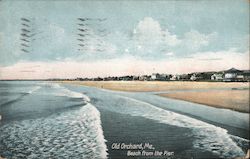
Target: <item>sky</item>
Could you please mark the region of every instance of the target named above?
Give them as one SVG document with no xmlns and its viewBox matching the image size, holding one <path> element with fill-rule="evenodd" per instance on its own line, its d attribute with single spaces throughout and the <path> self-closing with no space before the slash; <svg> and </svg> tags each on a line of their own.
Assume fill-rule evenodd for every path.
<svg viewBox="0 0 250 159">
<path fill-rule="evenodd" d="M 168 73 L 175 74 L 205 71 L 220 71 L 234 67 L 238 69 L 249 69 L 249 0 L 202 0 L 198 1 L 190 0 L 115 0 L 50 0 L 0 0 L 0 79 L 35 79 L 58 78 L 97 77 L 131 75 L 139 75 L 155 73 Z"/>
</svg>

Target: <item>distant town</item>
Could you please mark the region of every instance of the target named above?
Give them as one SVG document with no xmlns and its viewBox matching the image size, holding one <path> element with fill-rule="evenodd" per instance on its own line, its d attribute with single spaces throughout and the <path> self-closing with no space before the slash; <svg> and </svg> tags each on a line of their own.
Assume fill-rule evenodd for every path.
<svg viewBox="0 0 250 159">
<path fill-rule="evenodd" d="M 230 68 L 232 69 L 216 72 L 197 72 L 185 74 L 166 74 L 154 73 L 150 75 L 146 75 L 136 76 L 137 75 L 117 76 L 101 77 L 91 78 L 81 78 L 81 77 L 73 79 L 49 79 L 52 80 L 59 80 L 80 81 L 211 81 L 232 82 L 249 82 L 250 80 L 250 70 L 239 70 L 234 68 Z"/>
<path fill-rule="evenodd" d="M 250 70 L 239 70 L 234 68 L 230 68 L 232 69 L 222 71 L 200 72 L 196 72 L 184 74 L 173 74 L 157 73 L 153 73 L 150 75 L 136 75 L 116 76 L 100 77 L 90 78 L 86 77 L 70 78 L 65 79 L 65 78 L 40 79 L 10 79 L 12 80 L 4 79 L 0 79 L 0 81 L 197 81 L 218 82 L 250 82 Z"/>
</svg>

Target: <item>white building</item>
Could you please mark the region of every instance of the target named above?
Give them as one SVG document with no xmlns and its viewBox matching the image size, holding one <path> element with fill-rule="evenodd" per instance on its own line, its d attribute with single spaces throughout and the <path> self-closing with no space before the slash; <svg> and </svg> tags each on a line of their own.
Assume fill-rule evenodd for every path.
<svg viewBox="0 0 250 159">
<path fill-rule="evenodd" d="M 243 77 L 239 76 L 242 75 L 242 71 L 238 70 L 234 68 L 232 68 L 226 71 L 224 71 L 225 75 L 224 76 L 224 81 L 237 81 L 242 78 L 245 78 L 242 76 Z M 238 75 L 238 80 L 237 78 Z"/>
<path fill-rule="evenodd" d="M 173 75 L 170 79 L 171 81 L 180 80 L 180 76 L 178 75 Z"/>
<path fill-rule="evenodd" d="M 223 79 L 223 74 L 221 73 L 216 73 L 211 76 L 211 80 L 220 81 L 224 80 Z"/>
<path fill-rule="evenodd" d="M 151 77 L 152 80 L 156 80 L 159 76 L 159 74 L 157 73 L 153 73 L 151 76 Z"/>
</svg>

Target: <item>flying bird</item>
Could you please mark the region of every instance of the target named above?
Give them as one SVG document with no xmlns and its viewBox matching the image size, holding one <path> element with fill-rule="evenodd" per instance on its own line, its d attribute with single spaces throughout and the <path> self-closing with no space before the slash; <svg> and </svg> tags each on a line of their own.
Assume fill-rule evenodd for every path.
<svg viewBox="0 0 250 159">
<path fill-rule="evenodd" d="M 82 18 L 78 18 L 78 20 L 83 21 L 84 21 L 86 20 Z"/>
<path fill-rule="evenodd" d="M 21 39 L 21 40 L 27 42 L 31 42 L 29 40 L 25 39 Z"/>
<path fill-rule="evenodd" d="M 78 20 L 83 21 L 87 21 L 92 19 L 89 18 L 78 18 Z"/>
<path fill-rule="evenodd" d="M 86 36 L 83 34 L 78 34 L 79 36 L 84 37 Z"/>
<path fill-rule="evenodd" d="M 84 18 L 78 18 L 78 20 L 82 21 L 86 21 L 86 19 Z"/>
<path fill-rule="evenodd" d="M 82 39 L 76 39 L 83 42 L 86 40 Z"/>
<path fill-rule="evenodd" d="M 28 24 L 22 23 L 23 26 L 30 27 Z"/>
<path fill-rule="evenodd" d="M 28 53 L 30 52 L 24 49 L 20 49 L 24 52 Z"/>
<path fill-rule="evenodd" d="M 77 44 L 80 46 L 85 47 L 85 45 L 81 44 Z"/>
<path fill-rule="evenodd" d="M 77 23 L 79 24 L 78 25 L 83 26 L 87 25 L 85 24 Z"/>
<path fill-rule="evenodd" d="M 29 46 L 23 43 L 20 44 L 25 47 L 29 47 Z"/>
<path fill-rule="evenodd" d="M 88 31 L 88 29 L 77 29 L 82 32 Z"/>
<path fill-rule="evenodd" d="M 29 22 L 31 21 L 25 18 L 21 18 L 21 20 L 28 22 Z"/>
<path fill-rule="evenodd" d="M 29 32 L 27 33 L 32 32 L 26 29 L 20 29 L 24 32 Z"/>
<path fill-rule="evenodd" d="M 21 36 L 28 37 L 29 39 L 30 36 L 25 33 L 22 33 Z"/>
<path fill-rule="evenodd" d="M 23 33 L 20 35 L 26 37 L 30 38 L 42 32 L 37 32 L 39 33 L 35 33 L 28 35 L 27 33 Z"/>
</svg>

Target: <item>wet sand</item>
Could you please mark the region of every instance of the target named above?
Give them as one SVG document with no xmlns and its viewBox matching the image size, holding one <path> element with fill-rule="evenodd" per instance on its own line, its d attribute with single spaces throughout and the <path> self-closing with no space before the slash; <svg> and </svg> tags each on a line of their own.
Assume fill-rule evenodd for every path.
<svg viewBox="0 0 250 159">
<path fill-rule="evenodd" d="M 167 93 L 159 94 L 160 96 L 170 98 L 192 102 L 206 105 L 219 108 L 224 108 L 242 112 L 249 113 L 249 82 L 201 82 L 179 81 L 163 81 L 165 82 L 159 81 L 65 81 L 62 83 L 67 83 L 94 87 L 106 89 L 119 91 L 140 92 L 150 92 L 171 91 L 175 91 L 188 90 L 188 92 L 175 92 L 171 93 L 171 92 Z M 226 90 L 217 90 L 219 89 L 228 89 Z"/>
<path fill-rule="evenodd" d="M 207 105 L 219 108 L 225 108 L 229 109 L 246 113 L 249 113 L 249 91 L 248 89 L 246 90 L 218 90 L 214 91 L 194 92 L 177 92 L 173 93 L 159 94 L 161 96 L 191 102 Z"/>
<path fill-rule="evenodd" d="M 183 90 L 204 89 L 211 89 L 230 88 L 249 88 L 249 83 L 245 82 L 232 82 L 228 83 L 222 82 L 200 82 L 180 81 L 174 81 L 176 82 L 170 81 L 63 81 L 63 83 L 77 84 L 80 85 L 89 86 L 106 89 L 113 90 L 121 91 L 138 92 L 153 92 L 162 91 Z"/>
</svg>

